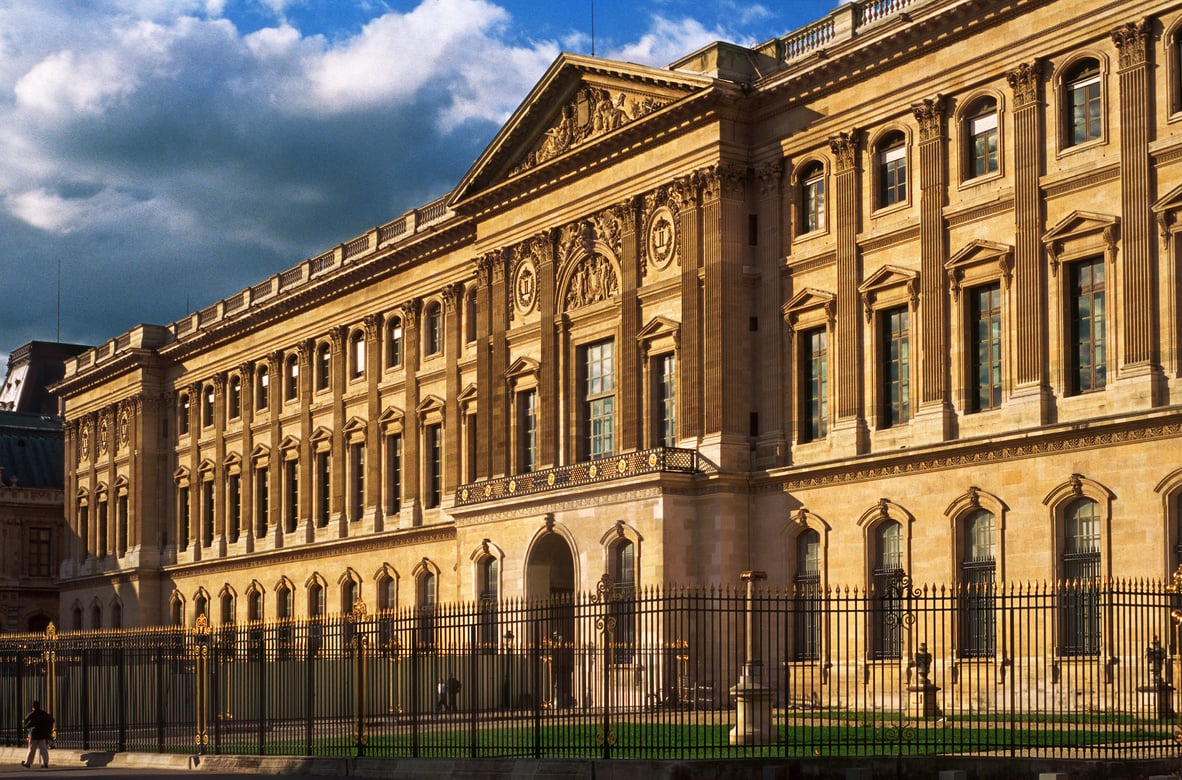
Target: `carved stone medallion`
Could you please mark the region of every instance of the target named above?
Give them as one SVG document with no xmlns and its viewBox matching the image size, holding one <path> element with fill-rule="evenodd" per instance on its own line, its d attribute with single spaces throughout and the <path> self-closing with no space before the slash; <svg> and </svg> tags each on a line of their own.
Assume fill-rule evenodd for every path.
<svg viewBox="0 0 1182 780">
<path fill-rule="evenodd" d="M 666 268 L 676 255 L 677 233 L 673 214 L 669 206 L 660 206 L 652 215 L 649 221 L 646 238 L 646 245 L 649 263 L 653 269 L 660 270 Z"/>
<path fill-rule="evenodd" d="M 513 281 L 513 290 L 514 300 L 518 311 L 524 315 L 532 311 L 536 302 L 537 286 L 537 272 L 532 259 L 519 263 L 515 271 Z"/>
</svg>

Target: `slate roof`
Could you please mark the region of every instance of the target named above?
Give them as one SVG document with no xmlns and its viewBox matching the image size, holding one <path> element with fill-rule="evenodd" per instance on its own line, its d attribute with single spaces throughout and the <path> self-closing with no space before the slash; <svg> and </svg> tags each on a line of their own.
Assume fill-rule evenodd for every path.
<svg viewBox="0 0 1182 780">
<path fill-rule="evenodd" d="M 0 488 L 17 486 L 31 488 L 62 489 L 64 478 L 64 445 L 61 419 L 53 416 L 0 411 Z"/>
</svg>

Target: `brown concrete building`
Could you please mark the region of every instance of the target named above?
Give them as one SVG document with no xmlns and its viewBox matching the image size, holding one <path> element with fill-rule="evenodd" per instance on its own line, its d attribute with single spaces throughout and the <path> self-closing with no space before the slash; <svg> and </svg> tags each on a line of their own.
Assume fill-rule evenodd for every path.
<svg viewBox="0 0 1182 780">
<path fill-rule="evenodd" d="M 165 327 L 142 325 L 72 360 L 56 390 L 65 401 L 69 548 L 61 569 L 65 628 L 185 621 L 204 611 L 216 623 L 340 611 L 361 596 L 371 609 L 590 590 L 605 571 L 626 584 L 735 583 L 743 570 L 767 570 L 771 582 L 869 585 L 902 569 L 918 582 L 997 582 L 1122 575 L 1161 578 L 1180 564 L 1182 332 L 1177 213 L 1182 205 L 1182 2 L 1156 0 L 865 0 L 844 4 L 816 24 L 750 49 L 716 43 L 664 69 L 562 55 L 450 194 Z"/>
</svg>

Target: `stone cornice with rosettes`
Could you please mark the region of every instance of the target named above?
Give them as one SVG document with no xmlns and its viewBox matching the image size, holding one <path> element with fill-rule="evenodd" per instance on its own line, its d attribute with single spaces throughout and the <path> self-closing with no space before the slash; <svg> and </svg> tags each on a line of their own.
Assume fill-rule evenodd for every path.
<svg viewBox="0 0 1182 780">
<path fill-rule="evenodd" d="M 769 475 L 769 485 L 774 489 L 790 491 L 869 481 L 1047 456 L 1051 454 L 1104 448 L 1138 442 L 1169 439 L 1182 437 L 1182 420 L 1177 420 L 1177 412 L 1158 414 L 1148 420 L 1128 421 L 1078 430 L 1066 426 L 1033 437 L 1025 434 L 1008 439 L 970 442 L 941 447 L 941 452 L 921 453 L 913 452 L 902 456 L 892 453 L 879 457 L 863 458 L 850 463 L 826 467 L 804 465 Z"/>
<path fill-rule="evenodd" d="M 293 290 L 253 304 L 233 315 L 191 333 L 159 349 L 158 354 L 172 362 L 179 362 L 291 318 L 296 314 L 315 309 L 352 292 L 393 276 L 412 265 L 474 243 L 476 238 L 474 222 L 463 220 L 450 225 L 364 260 L 347 266 L 337 273 L 315 278 Z"/>
<path fill-rule="evenodd" d="M 386 532 L 306 545 L 302 545 L 211 560 L 162 566 L 160 572 L 178 575 L 197 573 L 204 575 L 251 569 L 265 565 L 288 564 L 307 561 L 322 561 L 330 557 L 352 555 L 441 542 L 453 542 L 456 537 L 456 525 L 450 524 L 425 527 L 408 532 L 404 531 Z"/>
</svg>

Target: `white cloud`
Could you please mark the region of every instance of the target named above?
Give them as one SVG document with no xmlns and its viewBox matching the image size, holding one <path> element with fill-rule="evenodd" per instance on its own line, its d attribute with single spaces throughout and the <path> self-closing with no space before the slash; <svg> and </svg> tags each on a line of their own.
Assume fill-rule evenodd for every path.
<svg viewBox="0 0 1182 780">
<path fill-rule="evenodd" d="M 137 78 L 123 68 L 119 57 L 113 52 L 97 52 L 86 54 L 74 51 L 59 51 L 51 54 L 35 66 L 15 84 L 13 91 L 20 106 L 48 114 L 60 116 L 69 114 L 98 115 L 111 100 L 128 94 L 137 86 Z"/>
<path fill-rule="evenodd" d="M 709 30 L 695 19 L 687 18 L 675 21 L 659 16 L 654 16 L 647 32 L 636 41 L 610 50 L 603 56 L 624 61 L 662 67 L 714 41 L 728 39 L 728 35 L 720 29 Z"/>
</svg>

